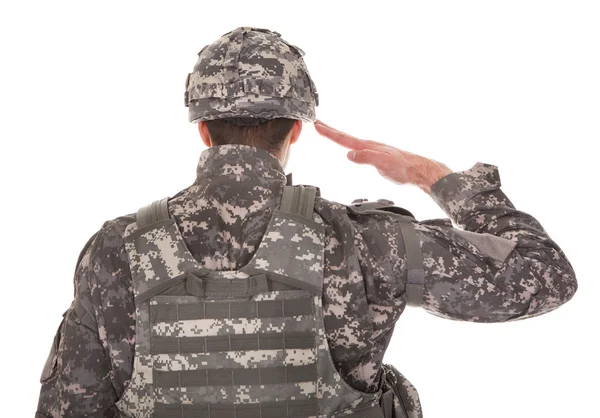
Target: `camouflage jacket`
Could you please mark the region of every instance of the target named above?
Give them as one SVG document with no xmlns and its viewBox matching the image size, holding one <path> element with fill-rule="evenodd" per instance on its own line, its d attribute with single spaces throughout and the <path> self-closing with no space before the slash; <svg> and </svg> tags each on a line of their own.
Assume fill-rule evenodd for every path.
<svg viewBox="0 0 600 418">
<path fill-rule="evenodd" d="M 576 274 L 566 256 L 534 217 L 516 209 L 501 189 L 497 166 L 478 162 L 471 169 L 449 174 L 434 184 L 430 195 L 450 218 L 418 221 L 415 226 L 421 245 L 426 276 L 421 307 L 432 314 L 455 320 L 482 322 L 497 322 L 523 319 L 549 312 L 569 300 L 577 290 Z M 136 220 L 134 213 L 105 222 L 90 239 L 81 252 L 75 271 L 75 301 L 64 315 L 43 373 L 37 417 L 113 417 L 113 404 L 121 397 L 132 373 L 135 335 L 134 301 L 129 267 L 122 236 L 126 226 Z M 350 206 L 324 199 L 317 188 L 315 210 L 326 224 L 325 261 L 323 300 L 326 331 L 334 362 L 342 376 L 357 390 L 374 391 L 379 380 L 382 361 L 396 322 L 405 309 L 406 255 L 403 247 L 399 220 L 395 214 L 387 212 L 360 213 Z M 261 240 L 274 208 L 278 205 L 283 187 L 288 181 L 280 162 L 275 156 L 264 149 L 241 145 L 223 145 L 206 149 L 200 156 L 195 182 L 169 199 L 169 209 L 194 257 L 206 268 L 216 270 L 236 270 L 248 263 Z"/>
</svg>

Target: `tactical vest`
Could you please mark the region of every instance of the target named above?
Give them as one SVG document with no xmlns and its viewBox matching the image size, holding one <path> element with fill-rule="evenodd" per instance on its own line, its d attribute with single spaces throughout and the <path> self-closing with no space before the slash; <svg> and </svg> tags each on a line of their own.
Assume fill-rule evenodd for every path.
<svg viewBox="0 0 600 418">
<path fill-rule="evenodd" d="M 364 418 L 421 417 L 420 413 L 408 415 L 400 397 L 407 387 L 397 382 L 404 377 L 387 365 L 378 392 L 363 393 L 349 386 L 337 371 L 330 355 L 323 319 L 322 297 L 324 266 L 324 221 L 314 210 L 315 187 L 289 184 L 284 189 L 279 206 L 275 209 L 261 242 L 249 263 L 238 270 L 216 271 L 203 268 L 186 247 L 175 220 L 168 214 L 168 197 L 138 210 L 136 221 L 126 228 L 124 239 L 132 276 L 136 313 L 135 357 L 132 377 L 116 407 L 122 416 L 140 418 L 334 418 L 341 417 Z"/>
</svg>

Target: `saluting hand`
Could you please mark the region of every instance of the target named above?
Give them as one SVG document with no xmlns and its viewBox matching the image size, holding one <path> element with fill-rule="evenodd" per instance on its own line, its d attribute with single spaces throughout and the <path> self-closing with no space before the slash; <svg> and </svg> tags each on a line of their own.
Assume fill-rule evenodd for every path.
<svg viewBox="0 0 600 418">
<path fill-rule="evenodd" d="M 376 141 L 359 139 L 329 126 L 318 120 L 314 124 L 318 133 L 351 150 L 347 155 L 350 160 L 359 164 L 369 164 L 375 167 L 383 177 L 397 184 L 414 184 L 428 194 L 431 192 L 431 187 L 437 180 L 453 172 L 445 164 Z"/>
</svg>

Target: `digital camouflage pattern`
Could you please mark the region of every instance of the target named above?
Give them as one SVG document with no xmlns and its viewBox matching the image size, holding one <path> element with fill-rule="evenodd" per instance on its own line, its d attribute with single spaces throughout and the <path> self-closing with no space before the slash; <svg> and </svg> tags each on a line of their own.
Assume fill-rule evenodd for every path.
<svg viewBox="0 0 600 418">
<path fill-rule="evenodd" d="M 124 240 L 129 260 L 136 305 L 136 351 L 132 381 L 116 406 L 126 417 L 146 418 L 184 413 L 181 409 L 198 412 L 212 410 L 218 405 L 222 417 L 224 409 L 231 416 L 287 416 L 286 409 L 299 418 L 341 416 L 352 411 L 370 408 L 380 411 L 379 403 L 380 393 L 361 393 L 348 386 L 336 371 L 331 359 L 324 328 L 322 302 L 324 247 L 324 222 L 315 211 L 307 218 L 278 209 L 274 212 L 256 252 L 249 262 L 235 271 L 211 271 L 202 266 L 188 250 L 174 218 L 158 221 L 146 226 L 132 223 L 125 229 Z M 216 291 L 211 291 L 211 284 L 219 285 Z M 229 147 L 221 151 L 229 154 Z M 262 280 L 265 286 L 257 286 Z"/>
<path fill-rule="evenodd" d="M 248 117 L 269 119 L 278 118 L 289 118 L 312 122 L 316 119 L 315 108 L 318 104 L 318 93 L 302 57 L 305 52 L 281 39 L 280 34 L 264 29 L 245 27 L 240 27 L 224 35 L 200 51 L 198 61 L 186 81 L 185 104 L 189 109 L 189 121 L 194 122 L 233 117 Z"/>
<path fill-rule="evenodd" d="M 496 166 L 479 162 L 470 169 L 449 174 L 432 186 L 431 196 L 450 218 L 418 221 L 415 226 L 421 244 L 426 274 L 422 307 L 431 314 L 458 320 L 478 322 L 498 322 L 524 319 L 548 312 L 569 301 L 578 288 L 575 273 L 564 253 L 533 216 L 517 210 L 500 188 L 500 177 Z M 75 273 L 75 301 L 59 330 L 55 362 L 47 362 L 38 407 L 38 417 L 114 417 L 116 400 L 122 397 L 131 379 L 136 338 L 134 293 L 124 237 L 127 226 L 136 221 L 134 213 L 105 222 L 85 247 Z M 382 360 L 397 321 L 406 306 L 405 285 L 406 261 L 397 214 L 379 212 L 361 213 L 351 206 L 324 199 L 318 192 L 314 210 L 324 223 L 324 252 L 322 300 L 325 330 L 334 365 L 345 381 L 357 390 L 375 392 L 380 381 Z M 185 244 L 197 262 L 207 269 L 218 271 L 238 269 L 249 263 L 258 248 L 287 179 L 279 160 L 264 149 L 243 145 L 223 145 L 206 149 L 201 155 L 194 183 L 170 198 L 169 206 Z M 407 393 L 418 395 L 408 386 Z M 464 229 L 454 228 L 452 222 Z"/>
</svg>

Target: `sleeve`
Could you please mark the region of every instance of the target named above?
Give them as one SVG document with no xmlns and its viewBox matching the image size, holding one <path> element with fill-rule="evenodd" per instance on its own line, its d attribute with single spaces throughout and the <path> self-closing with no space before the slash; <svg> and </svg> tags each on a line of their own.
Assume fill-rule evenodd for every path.
<svg viewBox="0 0 600 418">
<path fill-rule="evenodd" d="M 522 211 L 517 210 L 502 190 L 498 167 L 478 161 L 471 169 L 446 175 L 432 186 L 430 196 L 450 218 L 420 221 L 414 224 L 416 233 L 420 241 L 425 276 L 423 286 L 421 306 L 431 314 L 451 319 L 478 322 L 501 322 L 529 318 L 552 311 L 572 298 L 578 287 L 574 269 L 564 253 L 534 217 Z M 461 228 L 453 227 L 453 222 Z"/>
<path fill-rule="evenodd" d="M 81 252 L 77 263 L 74 280 L 75 288 L 74 300 L 65 314 L 53 340 L 50 352 L 40 378 L 41 389 L 35 418 L 100 417 L 115 417 L 113 407 L 117 399 L 110 378 L 110 366 L 109 359 L 102 343 L 94 312 L 90 291 L 90 284 L 93 273 L 90 262 L 91 257 L 98 240 L 99 233 L 95 233 L 90 239 Z"/>
</svg>

